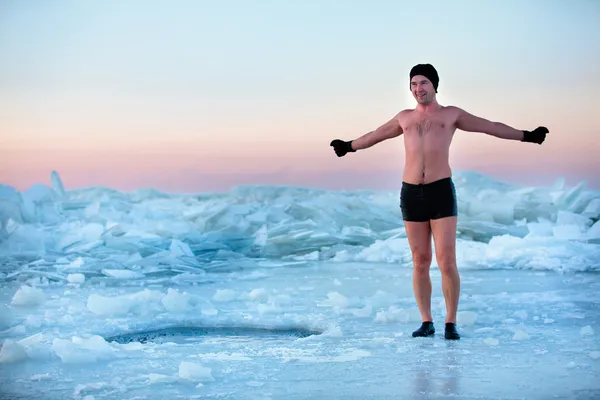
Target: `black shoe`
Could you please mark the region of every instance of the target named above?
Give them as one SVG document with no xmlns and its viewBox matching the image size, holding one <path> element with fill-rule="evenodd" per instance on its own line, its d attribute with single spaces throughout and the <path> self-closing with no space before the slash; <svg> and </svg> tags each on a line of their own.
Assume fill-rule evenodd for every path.
<svg viewBox="0 0 600 400">
<path fill-rule="evenodd" d="M 421 323 L 422 324 L 419 329 L 418 329 L 412 333 L 413 338 L 414 337 L 425 337 L 433 335 L 435 333 L 435 329 L 432 321 L 426 321 Z"/>
<path fill-rule="evenodd" d="M 459 340 L 460 336 L 456 329 L 456 324 L 452 323 L 446 323 L 445 326 L 445 339 L 454 340 Z"/>
</svg>

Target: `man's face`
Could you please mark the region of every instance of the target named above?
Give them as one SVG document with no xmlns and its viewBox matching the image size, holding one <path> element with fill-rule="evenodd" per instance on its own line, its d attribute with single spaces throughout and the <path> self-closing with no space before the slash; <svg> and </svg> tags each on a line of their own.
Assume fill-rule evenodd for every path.
<svg viewBox="0 0 600 400">
<path fill-rule="evenodd" d="M 421 104 L 429 104 L 435 97 L 435 90 L 430 80 L 424 76 L 420 75 L 415 75 L 411 80 L 411 91 L 417 102 Z"/>
</svg>

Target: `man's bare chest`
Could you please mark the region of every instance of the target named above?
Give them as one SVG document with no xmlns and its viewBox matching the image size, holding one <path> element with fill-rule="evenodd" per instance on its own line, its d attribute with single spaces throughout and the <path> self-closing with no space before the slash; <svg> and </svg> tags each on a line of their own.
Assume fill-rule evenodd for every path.
<svg viewBox="0 0 600 400">
<path fill-rule="evenodd" d="M 403 125 L 404 134 L 422 136 L 451 134 L 453 130 L 453 124 L 446 118 L 435 116 L 421 116 L 408 119 Z"/>
</svg>

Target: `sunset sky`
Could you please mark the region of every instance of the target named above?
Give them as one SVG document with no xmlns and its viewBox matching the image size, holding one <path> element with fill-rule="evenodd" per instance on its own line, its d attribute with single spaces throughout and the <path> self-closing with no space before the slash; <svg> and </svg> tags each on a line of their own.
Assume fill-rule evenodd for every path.
<svg viewBox="0 0 600 400">
<path fill-rule="evenodd" d="M 376 128 L 404 108 L 416 106 L 408 88 L 410 67 L 418 63 L 432 63 L 440 73 L 439 103 L 456 105 L 474 114 L 521 129 L 548 126 L 551 134 L 542 146 L 503 140 L 480 134 L 457 131 L 451 152 L 453 170 L 474 170 L 516 183 L 547 184 L 564 175 L 570 185 L 585 180 L 590 187 L 600 188 L 600 104 L 598 93 L 600 86 L 600 2 L 596 0 L 410 1 L 231 1 L 123 1 L 7 0 L 0 2 L 0 182 L 23 190 L 35 183 L 49 183 L 51 170 L 59 171 L 67 188 L 100 185 L 125 190 L 148 187 L 171 191 L 220 191 L 239 184 L 296 185 L 335 189 L 398 189 L 404 161 L 402 137 L 338 159 L 328 144 L 334 138 L 350 140 Z"/>
</svg>

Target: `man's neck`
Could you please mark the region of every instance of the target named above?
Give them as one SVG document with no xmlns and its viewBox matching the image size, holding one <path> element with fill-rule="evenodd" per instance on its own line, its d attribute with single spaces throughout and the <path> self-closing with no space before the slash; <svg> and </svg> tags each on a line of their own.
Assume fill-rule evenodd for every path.
<svg viewBox="0 0 600 400">
<path fill-rule="evenodd" d="M 437 110 L 441 108 L 440 104 L 435 100 L 432 100 L 430 103 L 426 104 L 417 104 L 416 110 L 420 112 L 432 112 Z"/>
</svg>

